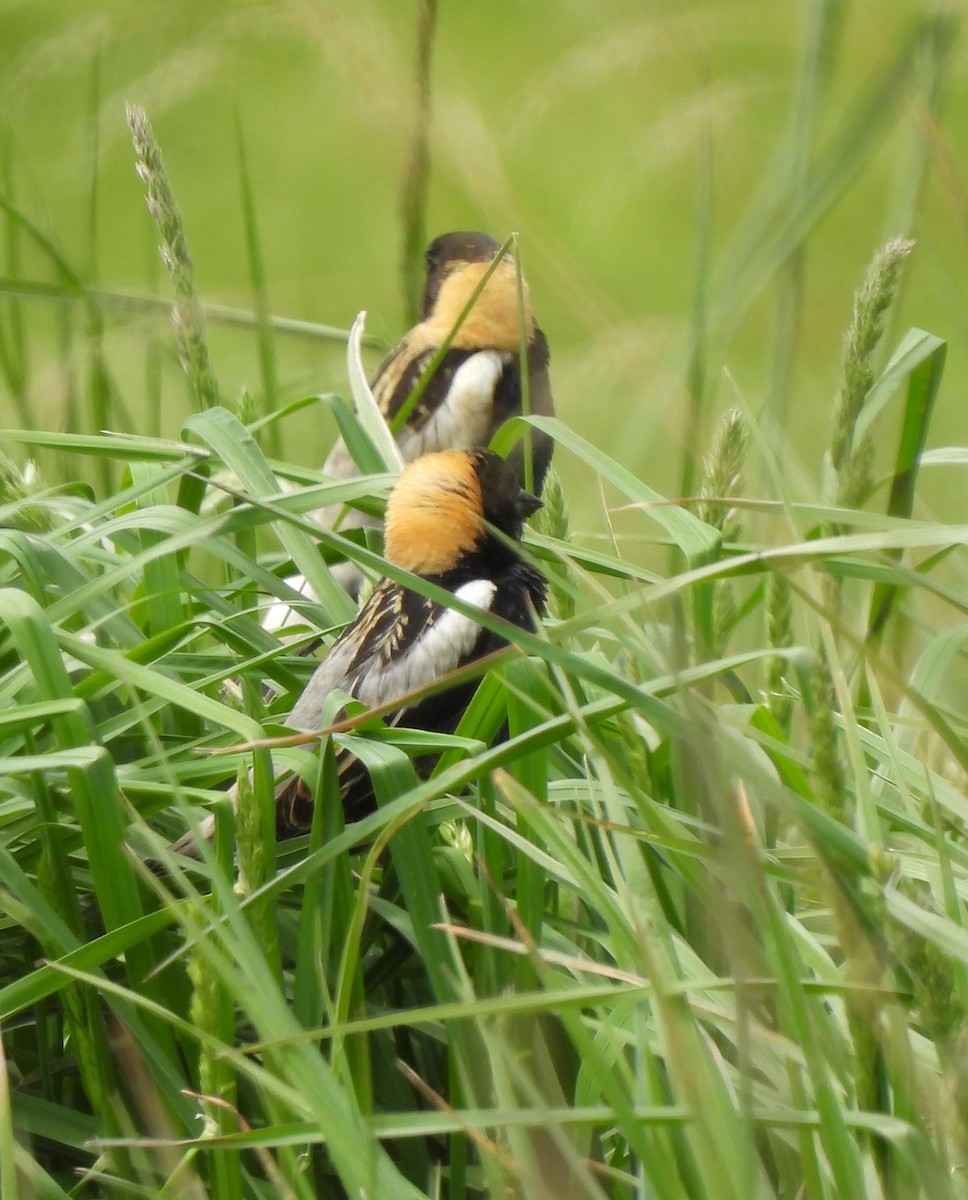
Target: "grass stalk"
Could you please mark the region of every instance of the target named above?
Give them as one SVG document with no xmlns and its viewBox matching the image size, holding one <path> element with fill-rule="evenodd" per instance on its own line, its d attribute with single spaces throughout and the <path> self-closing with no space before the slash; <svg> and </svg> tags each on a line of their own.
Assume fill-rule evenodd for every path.
<svg viewBox="0 0 968 1200">
<path fill-rule="evenodd" d="M 189 251 L 182 217 L 175 201 L 159 147 L 146 113 L 140 106 L 128 104 L 127 117 L 136 157 L 137 171 L 145 186 L 148 208 L 160 236 L 161 252 L 174 292 L 172 319 L 182 365 L 199 410 L 219 403 L 219 389 L 211 367 L 205 334 L 203 312 L 196 293 L 192 260 Z"/>
<path fill-rule="evenodd" d="M 427 241 L 427 202 L 430 174 L 430 135 L 432 111 L 432 87 L 431 72 L 438 13 L 438 0 L 419 0 L 417 15 L 414 108 L 408 150 L 405 160 L 400 202 L 402 230 L 401 267 L 404 308 L 408 326 L 418 321 L 424 271 L 423 256 Z"/>
</svg>

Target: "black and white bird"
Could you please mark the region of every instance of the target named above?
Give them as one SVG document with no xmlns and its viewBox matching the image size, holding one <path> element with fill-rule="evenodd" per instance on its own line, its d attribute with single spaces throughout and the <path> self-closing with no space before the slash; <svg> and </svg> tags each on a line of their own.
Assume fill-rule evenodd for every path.
<svg viewBox="0 0 968 1200">
<path fill-rule="evenodd" d="M 386 510 L 384 555 L 389 562 L 446 589 L 466 603 L 529 630 L 545 604 L 545 580 L 516 550 L 525 519 L 541 505 L 534 495 L 522 489 L 517 469 L 489 450 L 445 451 L 420 456 L 403 471 L 390 496 Z M 345 692 L 372 708 L 381 707 L 406 694 L 430 685 L 507 644 L 505 639 L 468 617 L 385 577 L 378 583 L 353 622 L 342 633 L 296 703 L 286 724 L 295 730 L 310 731 L 321 727 L 323 703 L 335 688 Z M 471 681 L 427 698 L 388 717 L 390 723 L 416 729 L 453 732 L 477 684 Z M 302 779 L 295 776 L 277 792 L 277 836 L 284 837 L 307 829 L 312 817 L 312 796 Z M 353 820 L 372 806 L 372 789 L 366 775 L 349 755 L 340 768 L 344 813 Z"/>
<path fill-rule="evenodd" d="M 528 402 L 531 413 L 553 415 L 547 340 L 535 321 L 526 282 L 519 293 L 515 258 L 505 254 L 464 319 L 397 438 L 405 462 L 432 451 L 486 446 L 503 421 L 522 412 L 522 332 L 525 340 Z M 419 320 L 384 360 L 371 384 L 375 400 L 387 421 L 392 422 L 455 327 L 462 313 L 501 247 L 494 239 L 480 232 L 452 232 L 434 239 L 426 253 L 426 277 Z M 357 472 L 342 439 L 335 444 L 323 467 L 325 474 L 346 477 Z M 551 457 L 551 440 L 538 434 L 534 448 L 534 490 L 538 494 Z"/>
<path fill-rule="evenodd" d="M 405 468 L 389 496 L 385 519 L 385 556 L 388 562 L 447 590 L 466 603 L 526 630 L 544 610 L 546 586 L 544 578 L 517 550 L 525 521 L 541 502 L 521 487 L 518 468 L 487 449 L 442 451 L 421 456 Z M 323 727 L 323 705 L 333 691 L 343 691 L 371 708 L 381 707 L 438 681 L 507 644 L 506 639 L 460 612 L 385 577 L 375 587 L 352 622 L 342 632 L 296 702 L 286 723 L 295 731 L 310 732 Z M 409 728 L 450 733 L 456 728 L 477 684 L 465 681 L 389 714 L 386 722 Z M 300 775 L 291 775 L 278 781 L 276 793 L 277 836 L 283 838 L 307 831 L 312 819 L 313 794 Z M 372 785 L 362 765 L 347 751 L 340 750 L 338 769 L 346 820 L 356 820 L 373 807 Z M 191 853 L 194 840 L 189 834 L 172 848 Z"/>
</svg>

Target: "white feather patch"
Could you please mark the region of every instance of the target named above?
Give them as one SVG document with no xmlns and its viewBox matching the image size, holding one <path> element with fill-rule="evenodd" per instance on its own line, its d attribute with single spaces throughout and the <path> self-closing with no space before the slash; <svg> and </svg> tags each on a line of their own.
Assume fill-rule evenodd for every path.
<svg viewBox="0 0 968 1200">
<path fill-rule="evenodd" d="M 303 617 L 285 601 L 274 598 L 262 616 L 262 627 L 270 633 L 282 634 L 288 626 L 302 624 Z M 318 598 L 306 578 L 302 574 L 287 577 L 285 581 L 288 586 L 313 602 L 318 602 Z"/>
<path fill-rule="evenodd" d="M 472 649 L 482 629 L 473 619 L 452 609 L 441 611 L 436 619 L 391 667 L 366 674 L 355 691 L 356 697 L 372 708 L 413 690 L 427 685 L 455 669 Z M 496 589 L 494 582 L 481 579 L 464 584 L 454 593 L 457 598 L 486 611 L 492 602 Z"/>
<path fill-rule="evenodd" d="M 407 462 L 428 452 L 453 448 L 471 448 L 487 444 L 491 429 L 494 391 L 501 373 L 511 358 L 510 353 L 493 350 L 478 351 L 467 359 L 455 372 L 445 398 L 422 428 L 415 430 L 405 427 L 398 436 L 400 448 Z"/>
<path fill-rule="evenodd" d="M 473 648 L 482 628 L 475 621 L 452 609 L 440 609 L 435 620 L 389 668 L 381 664 L 377 654 L 372 655 L 368 668 L 352 690 L 355 697 L 369 707 L 376 707 L 397 699 L 409 691 L 425 686 L 457 668 Z M 349 668 L 357 649 L 352 639 L 337 643 L 317 669 L 299 698 L 286 722 L 290 728 L 309 731 L 320 727 L 322 706 L 327 696 L 335 689 L 350 690 Z M 480 578 L 463 585 L 454 592 L 458 598 L 485 611 L 489 609 L 496 591 L 496 584 Z"/>
</svg>

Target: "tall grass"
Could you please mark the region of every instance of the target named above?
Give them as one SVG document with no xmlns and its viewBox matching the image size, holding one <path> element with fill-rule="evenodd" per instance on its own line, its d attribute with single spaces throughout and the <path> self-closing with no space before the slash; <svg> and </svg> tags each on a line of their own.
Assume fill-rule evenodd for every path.
<svg viewBox="0 0 968 1200">
<path fill-rule="evenodd" d="M 736 241 L 737 270 L 700 286 L 691 367 L 696 431 L 703 425 L 713 347 L 755 290 L 778 272 L 781 302 L 770 407 L 727 411 L 705 457 L 691 445 L 695 500 L 671 502 L 562 420 L 521 418 L 497 436 L 502 451 L 536 424 L 555 438 L 557 471 L 525 546 L 553 583 L 550 617 L 489 668 L 453 737 L 393 730 L 359 712 L 312 741 L 285 739 L 285 718 L 314 665 L 261 627 L 259 606 L 273 597 L 298 605 L 308 639 L 331 641 L 351 610 L 327 569 L 339 557 L 403 577 L 367 546 L 317 528 L 307 514 L 335 502 L 380 509 L 386 474 L 335 483 L 285 461 L 264 431 L 284 428 L 303 401 L 277 405 L 277 366 L 254 209 L 245 202 L 256 317 L 250 317 L 266 395 L 229 406 L 208 361 L 201 303 L 175 279 L 193 391 L 179 440 L 109 431 L 91 403 L 66 430 L 8 429 L 0 481 L 0 1180 L 3 1197 L 468 1197 L 830 1200 L 968 1197 L 964 1017 L 968 1000 L 966 718 L 961 693 L 966 525 L 913 518 L 920 468 L 942 462 L 964 468 L 968 449 L 924 450 L 946 359 L 942 340 L 916 329 L 895 337 L 884 320 L 908 259 L 896 243 L 877 258 L 848 317 L 840 400 L 831 397 L 824 494 L 804 498 L 785 469 L 777 416 L 795 363 L 803 242 L 851 171 L 844 147 L 867 153 L 879 115 L 871 104 L 818 178 L 791 164 L 766 202 L 763 244 Z M 26 240 L 57 268 L 46 302 L 79 306 L 86 325 L 64 335 L 86 349 L 84 393 L 114 405 L 103 315 L 119 303 L 129 315 L 161 300 L 112 297 L 83 278 L 7 194 L 8 258 Z M 300 771 L 317 791 L 315 825 L 307 837 L 275 847 L 270 831 L 274 765 Z M 12 397 L 27 394 L 27 279 L 7 288 L 2 368 Z M 347 745 L 369 766 L 378 803 L 373 814 L 344 829 L 333 750 Z M 207 809 L 216 813 L 216 837 L 195 863 L 165 849 Z M 572 529 L 570 498 L 600 488 L 606 540 Z M 336 405 L 361 460 L 381 463 L 380 448 Z M 820 76 L 804 81 L 798 130 L 813 129 Z M 820 71 L 819 42 L 835 33 L 819 12 L 807 70 Z M 139 118 L 141 158 L 156 178 L 161 163 Z M 885 478 L 864 446 L 894 441 Z M 321 600 L 309 603 L 285 582 L 298 569 Z M 418 779 L 412 758 L 441 753 L 431 778 Z M 186 237 L 169 209 L 166 243 Z M 52 486 L 23 457 L 43 458 Z M 224 798 L 240 783 L 236 813 Z"/>
<path fill-rule="evenodd" d="M 546 420 L 559 448 L 638 510 L 642 537 L 678 547 L 680 569 L 658 580 L 614 552 L 586 552 L 566 539 L 567 512 L 527 539 L 574 614 L 550 622 L 491 672 L 454 738 L 391 732 L 367 721 L 323 740 L 352 747 L 372 769 L 380 809 L 344 831 L 329 751 L 314 760 L 307 745 L 267 748 L 311 667 L 259 627 L 254 594 L 288 595 L 284 578 L 315 531 L 304 514 L 324 504 L 373 495 L 372 479 L 329 485 L 267 461 L 239 421 L 217 406 L 189 420 L 197 446 L 104 435 L 7 434 L 7 441 L 105 457 L 127 485 L 106 497 L 45 491 L 7 496 L 3 535 L 2 896 L 5 1196 L 66 1195 L 80 1169 L 89 1194 L 491 1196 L 960 1196 L 965 1127 L 959 1044 L 966 992 L 964 751 L 960 718 L 943 693 L 961 638 L 940 628 L 903 672 L 848 617 L 886 587 L 899 594 L 884 627 L 964 606 L 931 562 L 914 571 L 901 555 L 962 546 L 965 528 L 788 500 L 782 511 L 724 488 L 706 494 L 699 517 L 663 501 L 567 428 Z M 318 829 L 272 853 L 259 829 L 272 791 L 268 754 L 318 780 Z M 252 801 L 241 806 L 237 868 L 231 812 L 219 810 L 219 837 L 199 868 L 169 859 L 163 844 L 247 766 L 255 766 Z M 733 541 L 714 500 L 801 535 L 760 544 Z M 436 775 L 419 783 L 408 754 L 444 749 Z M 330 534 L 322 544 L 379 571 L 372 553 Z M 311 630 L 335 628 L 324 608 L 303 607 Z M 843 597 L 836 614 L 822 608 L 832 578 Z M 256 548 L 273 531 L 292 554 Z M 145 856 L 166 863 L 163 880 L 144 869 Z M 490 745 L 505 719 L 509 740 Z"/>
</svg>

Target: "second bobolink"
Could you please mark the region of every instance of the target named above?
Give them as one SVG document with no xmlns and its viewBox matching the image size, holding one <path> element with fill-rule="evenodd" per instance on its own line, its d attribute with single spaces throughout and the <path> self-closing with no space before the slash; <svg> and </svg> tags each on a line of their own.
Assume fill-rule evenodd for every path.
<svg viewBox="0 0 968 1200">
<path fill-rule="evenodd" d="M 388 499 L 385 522 L 385 558 L 392 564 L 441 587 L 469 605 L 526 629 L 534 628 L 534 618 L 544 610 L 546 586 L 542 575 L 522 558 L 516 547 L 526 518 L 541 505 L 536 496 L 522 489 L 517 467 L 487 449 L 442 451 L 422 456 L 404 469 Z M 431 684 L 507 644 L 505 639 L 466 615 L 385 577 L 377 584 L 353 621 L 342 632 L 294 705 L 286 724 L 305 733 L 321 728 L 324 701 L 337 689 L 375 709 Z M 453 733 L 477 684 L 464 682 L 395 711 L 385 718 L 389 724 L 436 732 Z M 276 789 L 277 836 L 283 838 L 307 831 L 312 819 L 313 793 L 300 776 L 282 778 Z M 356 820 L 373 806 L 373 793 L 368 775 L 351 753 L 339 752 L 340 788 L 347 820 Z M 194 838 L 190 833 L 171 847 L 192 854 Z M 209 833 L 209 821 L 202 826 L 203 837 Z"/>
<path fill-rule="evenodd" d="M 421 456 L 404 470 L 391 493 L 386 509 L 384 554 L 388 561 L 450 591 L 461 600 L 523 628 L 533 628 L 534 615 L 543 611 L 546 591 L 543 576 L 521 558 L 513 544 L 520 539 L 524 520 L 541 505 L 534 495 L 522 489 L 517 468 L 487 449 L 437 452 Z M 321 727 L 323 702 L 337 688 L 376 708 L 432 683 L 507 644 L 505 639 L 466 616 L 385 577 L 378 583 L 353 622 L 342 633 L 296 703 L 286 724 L 294 729 L 308 731 Z M 424 699 L 388 718 L 391 723 L 414 729 L 453 732 L 476 686 L 472 681 Z M 305 830 L 312 817 L 312 796 L 304 782 L 296 776 L 277 793 L 277 833 L 281 838 Z M 347 757 L 339 769 L 346 817 L 353 820 L 372 804 L 372 793 L 366 773 Z"/>
</svg>

